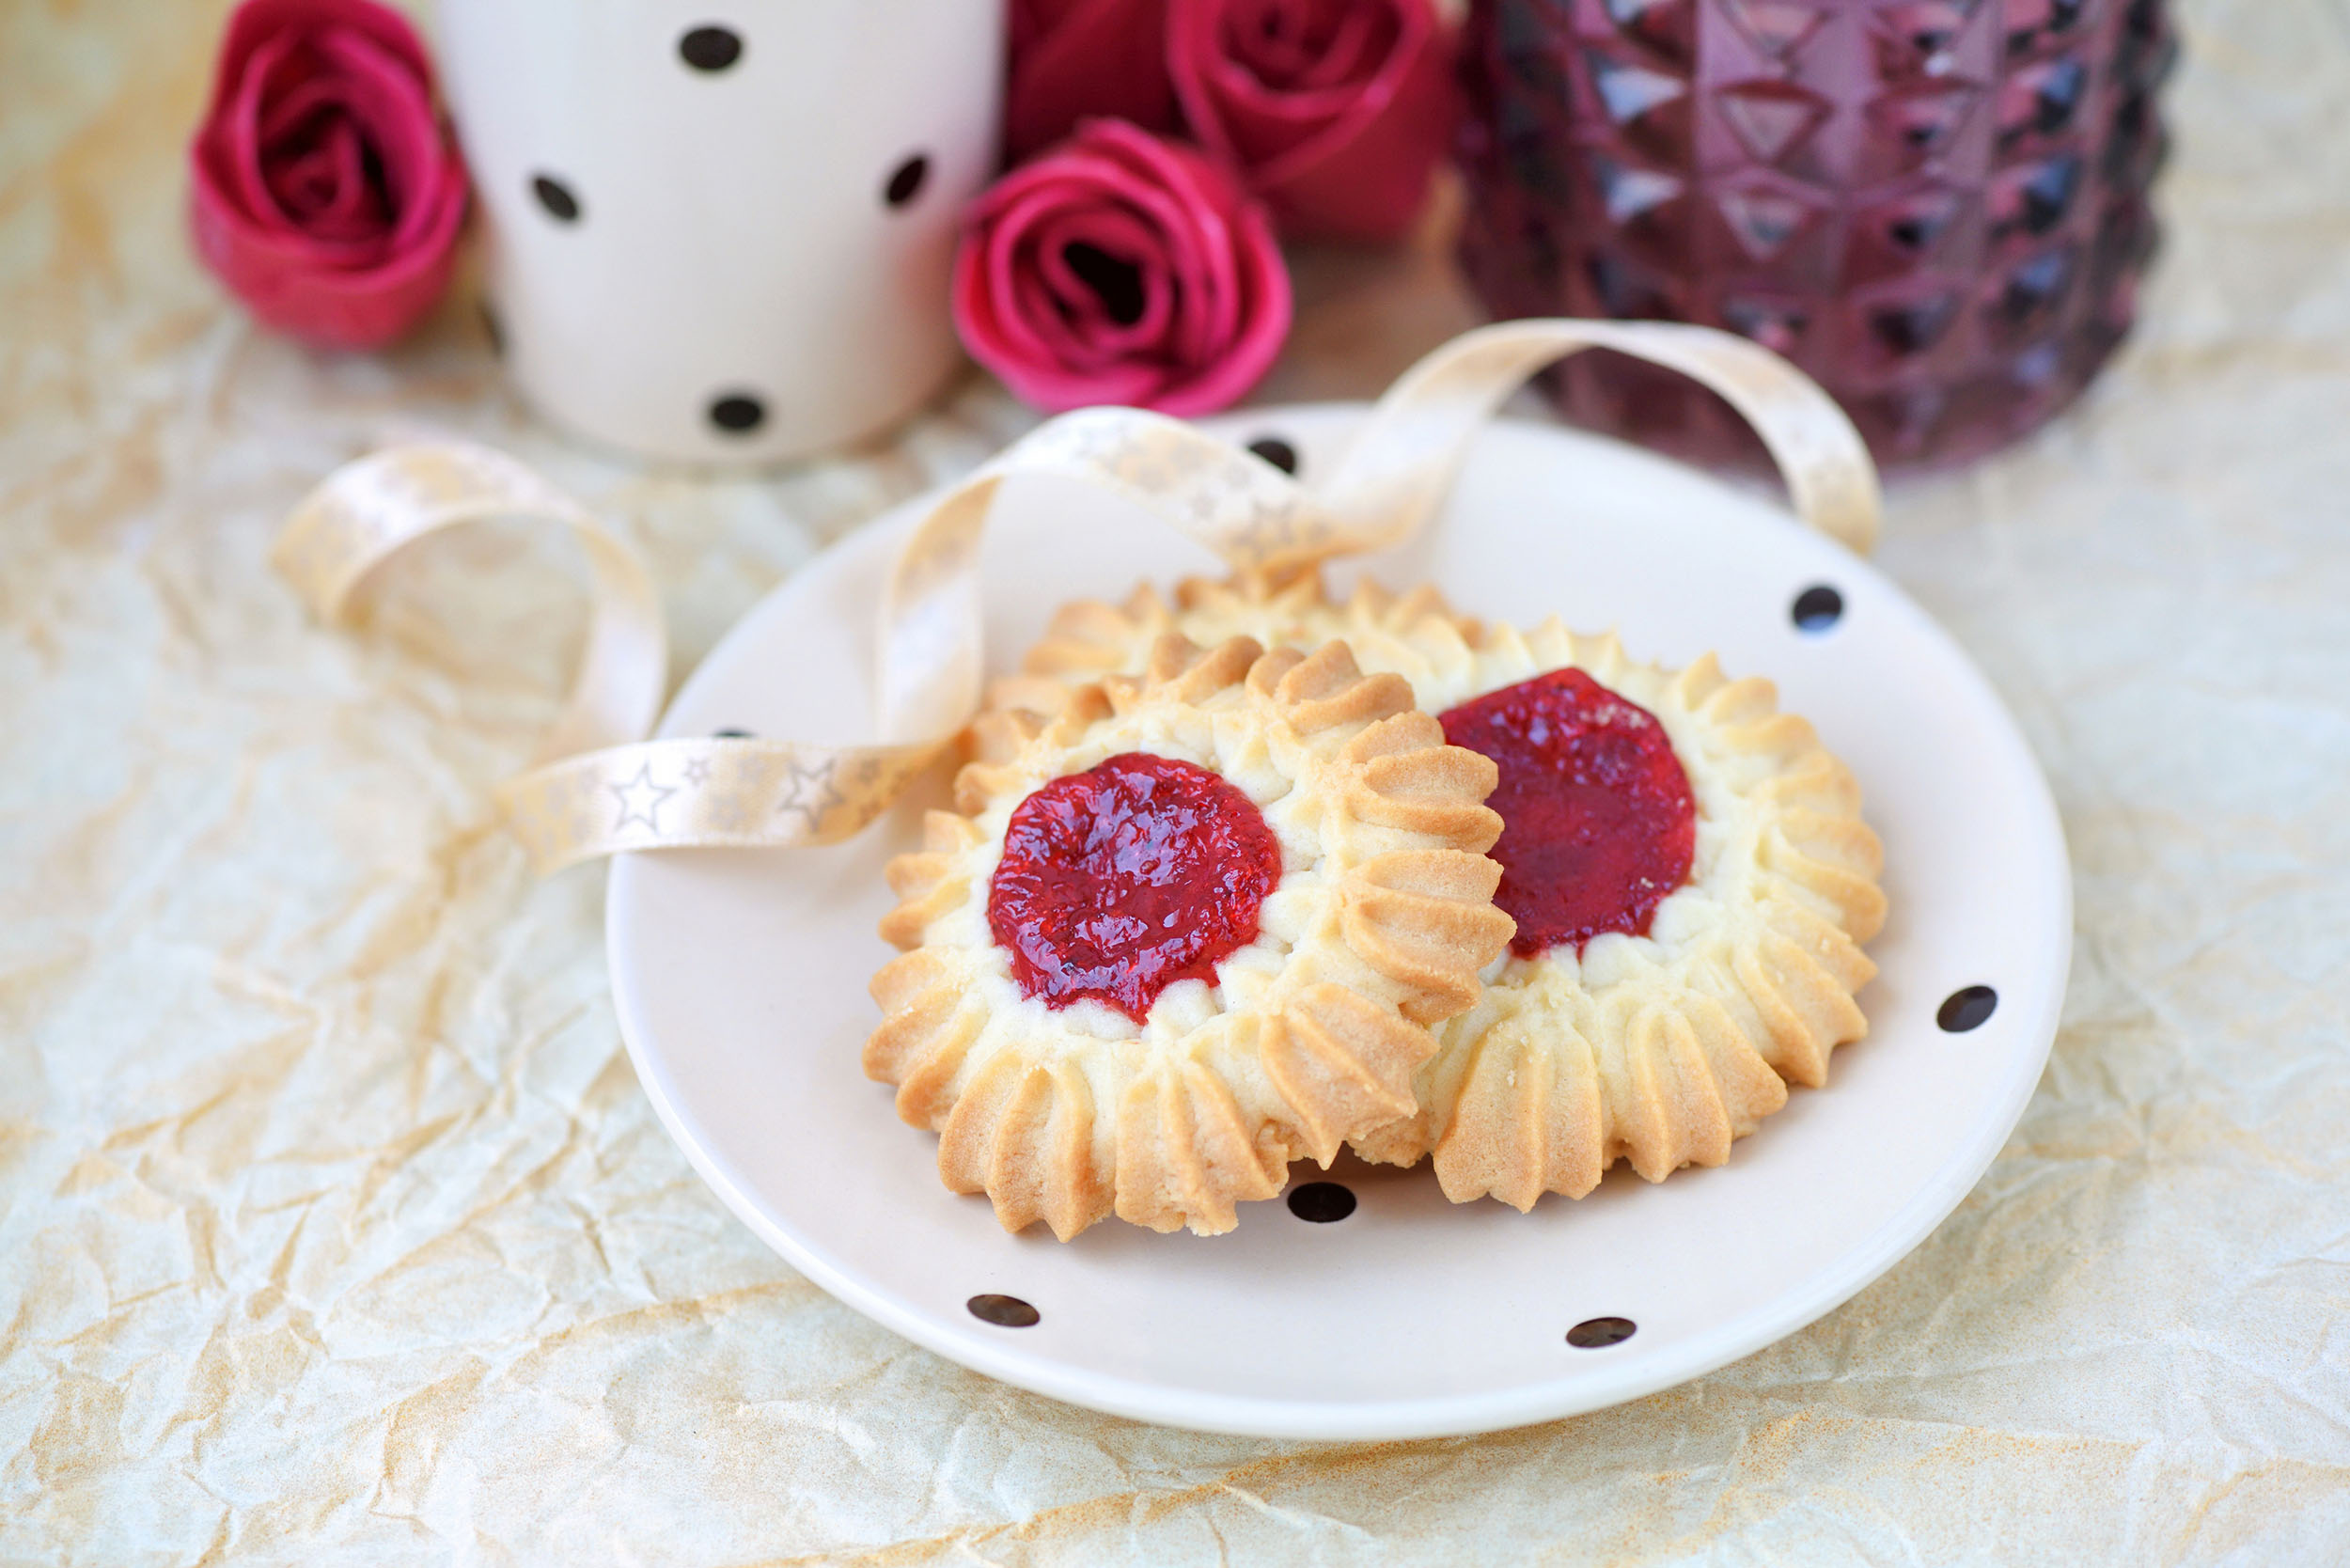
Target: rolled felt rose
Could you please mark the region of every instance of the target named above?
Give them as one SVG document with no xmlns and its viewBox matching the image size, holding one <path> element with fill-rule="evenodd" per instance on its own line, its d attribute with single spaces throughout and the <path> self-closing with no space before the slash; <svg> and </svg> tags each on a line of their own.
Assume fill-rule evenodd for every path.
<svg viewBox="0 0 2350 1568">
<path fill-rule="evenodd" d="M 397 339 L 431 309 L 447 284 L 468 193 L 463 165 L 437 108 L 431 65 L 415 31 L 401 15 L 368 0 L 245 0 L 229 21 L 218 60 L 212 101 L 191 149 L 193 233 L 197 252 L 263 323 L 321 346 L 370 349 Z"/>
<path fill-rule="evenodd" d="M 1110 402 L 1191 416 L 1226 407 L 1260 381 L 1285 341 L 1292 309 L 1289 278 L 1269 219 L 1229 174 L 1197 152 L 1117 120 L 1092 120 L 1068 142 L 1005 176 L 972 206 L 956 259 L 952 306 L 965 348 L 1025 400 L 1049 411 Z"/>
<path fill-rule="evenodd" d="M 1422 206 L 1434 170 L 1447 152 L 1457 111 L 1448 33 L 1429 0 L 1169 0 L 1168 65 L 1179 104 L 1191 133 L 1208 151 L 1235 165 L 1288 234 L 1370 241 L 1391 240 L 1408 229 Z"/>
<path fill-rule="evenodd" d="M 1085 118 L 1114 116 L 1152 131 L 1173 131 L 1178 121 L 1167 65 L 1167 0 L 1010 0 L 1005 135 L 1008 157 L 1016 163 L 1064 138 Z"/>
</svg>

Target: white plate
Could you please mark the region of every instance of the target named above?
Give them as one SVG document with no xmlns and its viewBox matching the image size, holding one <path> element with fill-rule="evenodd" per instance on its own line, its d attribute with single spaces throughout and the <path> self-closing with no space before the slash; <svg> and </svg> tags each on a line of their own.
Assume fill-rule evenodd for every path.
<svg viewBox="0 0 2350 1568">
<path fill-rule="evenodd" d="M 1319 1438 L 1398 1438 L 1498 1429 L 1592 1410 L 1674 1385 L 1757 1350 L 1834 1309 L 1915 1247 L 1977 1183 L 2023 1111 L 2053 1040 L 2070 954 L 2070 887 L 2060 827 L 2045 786 L 2012 719 L 1960 650 L 1887 578 L 1771 507 L 1674 463 L 1560 428 L 1500 422 L 1481 435 L 1446 518 L 1407 553 L 1365 563 L 1392 585 L 1433 578 L 1465 610 L 1528 622 L 1556 611 L 1578 628 L 1618 627 L 1634 656 L 1680 663 L 1716 648 L 1731 672 L 1766 674 L 1856 772 L 1886 848 L 1891 921 L 1871 950 L 1882 971 L 1862 996 L 1871 1037 L 1836 1054 L 1829 1088 L 1796 1093 L 1717 1170 L 1688 1170 L 1652 1187 L 1619 1168 L 1584 1201 L 1546 1198 L 1527 1216 L 1491 1201 L 1453 1207 L 1426 1174 L 1341 1166 L 1360 1207 L 1340 1223 L 1306 1223 L 1279 1200 L 1245 1206 L 1235 1232 L 1206 1239 L 1104 1222 L 1071 1244 L 1000 1231 L 986 1200 L 940 1187 L 932 1135 L 904 1125 L 857 1059 L 876 1015 L 864 981 L 885 960 L 883 861 L 911 842 L 916 800 L 853 843 L 826 849 L 624 856 L 610 874 L 608 948 L 621 1028 L 661 1120 L 730 1209 L 810 1279 L 884 1325 L 968 1367 L 1059 1399 L 1151 1421 L 1230 1433 Z M 876 588 L 918 507 L 905 507 L 818 557 L 749 613 L 683 686 L 661 733 L 690 736 L 729 728 L 816 742 L 869 739 Z M 1070 482 L 1028 478 L 1007 490 L 987 547 L 991 657 L 1003 668 L 1063 600 L 1214 568 L 1207 554 L 1141 514 Z M 1360 410 L 1340 406 L 1262 411 L 1218 422 L 1223 434 L 1291 441 L 1310 478 Z M 1997 989 L 1997 1012 L 1969 1033 L 1936 1027 L 1943 999 L 1974 983 Z M 1795 627 L 1790 604 L 1813 584 L 1841 594 L 1843 617 L 1824 633 Z M 1033 1303 L 1042 1322 L 1017 1329 L 980 1321 L 965 1303 L 990 1292 Z M 1602 1315 L 1633 1320 L 1637 1333 L 1608 1348 L 1574 1348 L 1567 1330 Z"/>
</svg>

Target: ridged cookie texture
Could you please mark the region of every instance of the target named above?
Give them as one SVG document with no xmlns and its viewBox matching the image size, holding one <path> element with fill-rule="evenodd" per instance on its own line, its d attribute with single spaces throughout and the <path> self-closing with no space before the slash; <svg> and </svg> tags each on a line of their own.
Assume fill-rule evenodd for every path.
<svg viewBox="0 0 2350 1568">
<path fill-rule="evenodd" d="M 1477 1005 L 1438 1027 L 1441 1050 L 1415 1080 L 1420 1110 L 1351 1141 L 1367 1159 L 1407 1165 L 1431 1152 L 1443 1190 L 1457 1202 L 1490 1195 L 1525 1210 L 1543 1193 L 1587 1194 L 1619 1157 L 1653 1182 L 1684 1166 L 1724 1164 L 1731 1145 L 1784 1103 L 1788 1085 L 1823 1086 L 1831 1051 L 1867 1030 L 1853 994 L 1875 973 L 1862 948 L 1884 923 L 1880 842 L 1861 819 L 1858 785 L 1802 718 L 1780 712 L 1770 682 L 1726 677 L 1712 654 L 1677 672 L 1630 661 L 1614 636 L 1575 636 L 1554 620 L 1528 632 L 1456 617 L 1431 588 L 1399 596 L 1365 583 L 1343 604 L 1327 601 L 1315 575 L 1185 582 L 1169 600 L 1146 588 L 1120 605 L 1093 603 L 1065 607 L 1014 679 L 998 684 L 983 737 L 1070 679 L 1132 664 L 1155 636 L 1246 635 L 1310 643 L 1343 637 L 1365 670 L 1403 675 L 1432 714 L 1551 670 L 1575 666 L 1659 719 L 1688 778 L 1697 809 L 1697 848 L 1689 880 L 1657 907 L 1648 934 L 1605 933 L 1582 947 L 1496 960 Z"/>
<path fill-rule="evenodd" d="M 895 858 L 886 874 L 900 900 L 881 933 L 905 951 L 877 973 L 870 989 L 885 1016 L 864 1049 L 867 1074 L 897 1087 L 900 1115 L 940 1135 L 939 1172 L 951 1190 L 987 1193 L 1008 1231 L 1043 1220 L 1064 1241 L 1110 1215 L 1158 1231 L 1228 1231 L 1239 1201 L 1274 1196 L 1295 1157 L 1328 1163 L 1347 1140 L 1417 1113 L 1413 1084 L 1438 1049 L 1430 1027 L 1472 1006 L 1513 924 L 1490 903 L 1499 868 L 1486 856 L 1501 823 L 1482 803 L 1497 777 L 1488 759 L 1449 745 L 1398 675 L 1364 676 L 1343 645 L 1270 651 L 1238 636 L 1206 649 L 1169 635 L 1138 653 L 1132 672 L 1073 685 L 1050 717 L 1033 709 L 1002 711 L 984 754 L 957 776 L 955 810 L 929 813 L 922 850 Z M 1257 938 L 1215 965 L 1214 980 L 1180 980 L 1156 996 L 1140 1025 L 1102 1002 L 1083 998 L 1058 1009 L 1023 995 L 986 911 L 1011 812 L 1040 786 L 1128 752 L 1169 758 L 1211 770 L 1255 804 L 1280 847 L 1280 874 L 1261 904 Z"/>
<path fill-rule="evenodd" d="M 989 688 L 987 708 L 974 727 L 976 754 L 986 760 L 1019 742 L 1011 714 L 1057 712 L 1075 685 L 1137 670 L 1160 637 L 1176 634 L 1205 647 L 1244 636 L 1269 648 L 1314 648 L 1335 639 L 1344 640 L 1365 671 L 1403 670 L 1420 660 L 1410 635 L 1425 619 L 1478 636 L 1477 623 L 1459 619 L 1434 588 L 1396 596 L 1367 581 L 1342 604 L 1326 599 L 1318 572 L 1309 568 L 1275 573 L 1249 572 L 1229 579 L 1191 578 L 1179 583 L 1171 599 L 1146 582 L 1122 602 L 1075 601 L 1058 609 L 1042 637 L 1024 657 L 1019 673 L 998 679 Z"/>
</svg>

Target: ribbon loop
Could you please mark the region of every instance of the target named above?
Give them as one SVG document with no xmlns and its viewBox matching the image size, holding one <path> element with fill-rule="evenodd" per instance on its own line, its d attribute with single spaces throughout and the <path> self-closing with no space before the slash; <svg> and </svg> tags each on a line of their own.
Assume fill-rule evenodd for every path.
<svg viewBox="0 0 2350 1568">
<path fill-rule="evenodd" d="M 430 535 L 464 524 L 509 517 L 562 524 L 580 541 L 590 568 L 591 617 L 584 652 L 563 712 L 539 748 L 541 760 L 634 741 L 650 729 L 665 691 L 667 651 L 664 618 L 642 558 L 578 504 L 517 460 L 478 445 L 453 442 L 388 447 L 337 468 L 295 509 L 273 549 L 271 559 L 324 623 L 340 622 L 359 584 L 396 552 Z"/>
<path fill-rule="evenodd" d="M 1676 323 L 1534 320 L 1502 322 L 1462 335 L 1420 359 L 1381 397 L 1319 495 L 1348 533 L 1352 552 L 1400 545 L 1423 528 L 1450 488 L 1475 431 L 1535 373 L 1580 352 L 1603 347 L 1682 372 L 1725 398 L 1760 434 L 1784 478 L 1798 518 L 1863 556 L 1872 552 L 1879 528 L 1881 492 L 1873 462 L 1851 420 L 1823 389 L 1781 357 L 1747 339 L 1716 329 Z"/>
<path fill-rule="evenodd" d="M 1053 475 L 1075 478 L 1109 494 L 1130 500 L 1215 552 L 1237 571 L 1292 557 L 1317 558 L 1343 548 L 1334 524 L 1296 481 L 1270 464 L 1177 419 L 1144 411 L 1099 407 L 1065 414 L 1039 427 L 942 497 L 902 545 L 884 591 L 880 619 L 880 725 L 885 738 L 953 735 L 979 709 L 982 668 L 979 551 L 983 531 L 1003 480 L 1019 475 Z"/>
<path fill-rule="evenodd" d="M 565 711 L 539 750 L 540 765 L 499 788 L 500 804 L 540 873 L 614 852 L 679 847 L 770 847 L 838 841 L 865 828 L 954 742 L 979 707 L 983 668 L 979 544 L 1006 478 L 1039 474 L 1065 476 L 1134 502 L 1244 571 L 1401 545 L 1435 515 L 1477 430 L 1533 373 L 1576 352 L 1604 346 L 1684 371 L 1721 394 L 1757 428 L 1779 466 L 1800 518 L 1861 553 L 1874 544 L 1881 499 L 1874 469 L 1856 430 L 1828 396 L 1777 355 L 1724 332 L 1679 324 L 1537 321 L 1501 323 L 1464 335 L 1418 362 L 1376 404 L 1327 480 L 1309 489 L 1264 461 L 1172 418 L 1128 409 L 1089 408 L 1049 420 L 940 497 L 902 544 L 882 594 L 876 744 L 839 746 L 725 737 L 645 742 L 666 684 L 666 632 L 648 573 L 634 550 L 523 464 L 487 448 L 461 444 L 392 447 L 337 470 L 291 516 L 273 558 L 324 621 L 340 620 L 356 585 L 395 551 L 444 527 L 503 515 L 561 522 L 581 541 L 590 566 L 594 618 Z"/>
</svg>

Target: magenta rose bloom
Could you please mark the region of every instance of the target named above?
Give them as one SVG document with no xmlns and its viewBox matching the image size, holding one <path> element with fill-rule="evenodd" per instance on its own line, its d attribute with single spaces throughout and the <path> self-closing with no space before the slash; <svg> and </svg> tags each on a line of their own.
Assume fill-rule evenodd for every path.
<svg viewBox="0 0 2350 1568">
<path fill-rule="evenodd" d="M 1100 117 L 1122 118 L 1151 131 L 1174 131 L 1178 122 L 1167 61 L 1167 0 L 1010 0 L 1005 150 L 1015 163 L 1064 138 L 1084 119 Z"/>
<path fill-rule="evenodd" d="M 212 99 L 191 150 L 194 240 L 202 258 L 263 323 L 321 346 L 373 349 L 400 337 L 429 311 L 447 285 L 468 194 L 464 168 L 437 108 L 431 65 L 415 31 L 400 15 L 369 0 L 245 0 L 230 19 L 217 65 Z"/>
<path fill-rule="evenodd" d="M 1434 171 L 1447 152 L 1456 113 L 1449 35 L 1428 0 L 1169 0 L 1168 65 L 1183 115 L 1200 145 L 1241 169 L 1250 189 L 1268 203 L 1286 233 L 1363 241 L 1392 240 L 1409 228 L 1423 204 Z"/>
<path fill-rule="evenodd" d="M 1226 172 L 1197 152 L 1117 120 L 1093 120 L 1064 145 L 1008 174 L 973 204 L 954 265 L 953 304 L 957 327 L 968 351 L 1026 401 L 1053 412 L 1093 403 L 1125 404 L 1188 416 L 1229 406 L 1263 377 L 1286 337 L 1292 307 L 1287 271 L 1266 214 Z"/>
</svg>

